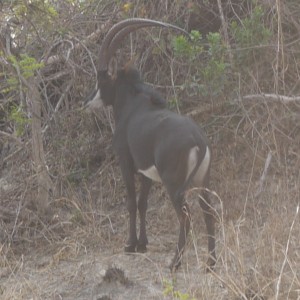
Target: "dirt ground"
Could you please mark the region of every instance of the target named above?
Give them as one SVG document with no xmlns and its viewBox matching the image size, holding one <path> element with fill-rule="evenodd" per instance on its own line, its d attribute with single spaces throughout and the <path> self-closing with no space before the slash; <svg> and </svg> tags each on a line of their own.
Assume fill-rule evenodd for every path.
<svg viewBox="0 0 300 300">
<path fill-rule="evenodd" d="M 148 216 L 149 242 L 148 252 L 144 254 L 124 254 L 123 247 L 127 232 L 127 214 L 123 200 L 113 208 L 107 208 L 107 213 L 104 209 L 97 223 L 76 216 L 75 227 L 73 206 L 64 199 L 56 206 L 58 212 L 52 225 L 42 230 L 47 237 L 46 242 L 41 236 L 34 241 L 25 239 L 14 244 L 2 244 L 2 266 L 0 276 L 2 299 L 173 299 L 173 288 L 180 289 L 182 293 L 192 297 L 194 291 L 215 289 L 226 294 L 219 281 L 210 274 L 205 275 L 206 238 L 202 222 L 192 231 L 202 231 L 200 235 L 191 239 L 185 255 L 184 264 L 177 273 L 172 275 L 168 267 L 173 255 L 177 238 L 177 222 L 175 214 L 171 209 L 171 204 L 165 199 L 161 200 L 155 197 L 164 197 L 161 187 L 156 186 L 150 200 Z M 202 212 L 196 203 L 191 203 L 196 217 Z"/>
</svg>

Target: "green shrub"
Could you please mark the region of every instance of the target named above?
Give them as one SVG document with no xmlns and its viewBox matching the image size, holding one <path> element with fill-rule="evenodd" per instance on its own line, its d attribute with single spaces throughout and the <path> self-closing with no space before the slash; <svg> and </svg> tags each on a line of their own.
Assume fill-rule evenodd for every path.
<svg viewBox="0 0 300 300">
<path fill-rule="evenodd" d="M 267 45 L 269 41 L 272 34 L 270 30 L 266 26 L 264 22 L 264 11 L 261 5 L 256 5 L 251 14 L 243 19 L 239 23 L 236 21 L 231 22 L 230 27 L 230 32 L 235 41 L 237 50 L 235 57 L 235 61 L 239 66 L 248 64 L 253 61 L 253 57 L 258 55 L 263 50 L 261 46 Z"/>
<path fill-rule="evenodd" d="M 191 296 L 187 293 L 183 293 L 175 290 L 174 285 L 173 283 L 167 280 L 164 280 L 163 285 L 164 283 L 164 290 L 163 292 L 164 296 L 170 296 L 174 298 L 174 299 L 185 300 L 196 300 L 195 298 Z"/>
<path fill-rule="evenodd" d="M 202 37 L 201 33 L 198 31 L 192 31 L 189 39 L 183 36 L 175 37 L 172 43 L 175 55 L 176 56 L 185 60 L 191 65 L 191 70 L 193 81 L 185 82 L 185 87 L 190 91 L 196 95 L 213 96 L 217 96 L 223 92 L 227 81 L 227 71 L 229 66 L 226 62 L 226 48 L 220 34 L 216 32 L 208 34 L 205 40 Z"/>
<path fill-rule="evenodd" d="M 31 122 L 31 119 L 29 119 L 21 108 L 15 105 L 16 106 L 12 106 L 9 113 L 9 119 L 12 123 L 13 122 L 15 128 L 15 132 L 18 137 L 22 136 L 24 134 L 26 126 L 27 125 Z"/>
</svg>

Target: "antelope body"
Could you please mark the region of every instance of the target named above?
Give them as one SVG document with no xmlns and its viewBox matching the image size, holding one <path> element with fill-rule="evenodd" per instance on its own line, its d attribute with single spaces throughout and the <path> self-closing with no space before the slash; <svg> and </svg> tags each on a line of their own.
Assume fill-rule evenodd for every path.
<svg viewBox="0 0 300 300">
<path fill-rule="evenodd" d="M 193 187 L 202 187 L 202 196 L 198 199 L 203 210 L 208 236 L 208 246 L 209 254 L 208 267 L 213 267 L 216 259 L 215 246 L 214 219 L 208 196 L 209 175 L 211 158 L 211 150 L 206 136 L 196 123 L 189 118 L 170 111 L 166 108 L 166 102 L 159 93 L 144 83 L 136 69 L 127 66 L 117 71 L 115 65 L 110 64 L 112 56 L 123 38 L 131 32 L 139 28 L 150 26 L 166 27 L 180 31 L 186 34 L 184 30 L 173 25 L 146 19 L 129 19 L 118 23 L 108 32 L 102 44 L 100 52 L 100 64 L 98 72 L 98 89 L 94 94 L 97 101 L 100 97 L 105 105 L 112 105 L 116 127 L 113 139 L 113 146 L 118 158 L 128 195 L 127 204 L 129 215 L 129 237 L 125 246 L 125 252 L 144 252 L 148 243 L 146 232 L 146 221 L 147 199 L 153 181 L 161 182 L 166 188 L 176 212 L 180 226 L 179 238 L 174 257 L 170 266 L 172 270 L 176 270 L 180 265 L 185 244 L 190 227 L 190 211 L 188 205 L 184 199 L 184 194 L 187 189 Z M 136 199 L 135 174 L 139 174 L 141 184 L 138 202 Z M 140 222 L 140 228 L 139 237 L 137 237 L 136 226 L 137 211 L 139 212 Z"/>
</svg>

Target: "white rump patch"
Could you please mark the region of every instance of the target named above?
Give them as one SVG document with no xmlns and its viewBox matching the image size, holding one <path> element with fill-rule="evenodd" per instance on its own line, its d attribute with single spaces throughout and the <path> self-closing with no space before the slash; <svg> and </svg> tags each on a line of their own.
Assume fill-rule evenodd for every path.
<svg viewBox="0 0 300 300">
<path fill-rule="evenodd" d="M 149 178 L 154 181 L 159 182 L 161 183 L 162 181 L 158 173 L 157 169 L 154 165 L 149 168 L 145 170 L 138 170 L 138 172 L 143 174 L 145 176 Z"/>
<path fill-rule="evenodd" d="M 211 156 L 210 151 L 208 147 L 206 147 L 206 150 L 205 155 L 192 181 L 194 187 L 199 187 L 203 184 L 203 180 L 208 170 L 209 165 Z M 187 180 L 191 173 L 194 169 L 197 163 L 198 157 L 198 153 L 199 149 L 198 146 L 194 146 L 196 147 L 191 148 L 190 152 L 189 152 L 187 164 L 188 164 L 186 179 Z M 156 167 L 154 165 L 149 168 L 145 170 L 138 170 L 138 172 L 149 178 L 154 181 L 159 182 L 161 183 L 162 181 L 160 177 Z"/>
<path fill-rule="evenodd" d="M 192 181 L 194 186 L 200 187 L 207 172 L 209 167 L 211 155 L 208 147 L 206 147 L 206 150 L 205 155 L 194 177 Z M 187 180 L 197 163 L 198 157 L 198 153 L 197 153 L 199 150 L 198 146 L 194 146 L 190 151 L 188 158 L 188 167 L 186 179 Z"/>
</svg>

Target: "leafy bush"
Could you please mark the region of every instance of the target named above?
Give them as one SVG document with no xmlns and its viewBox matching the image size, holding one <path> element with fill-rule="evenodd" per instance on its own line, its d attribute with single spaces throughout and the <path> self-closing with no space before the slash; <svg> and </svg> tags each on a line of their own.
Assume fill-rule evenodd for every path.
<svg viewBox="0 0 300 300">
<path fill-rule="evenodd" d="M 223 92 L 226 84 L 228 64 L 227 64 L 225 59 L 226 53 L 226 49 L 221 36 L 219 33 L 209 33 L 205 39 L 203 39 L 201 33 L 198 31 L 192 31 L 189 39 L 183 36 L 175 37 L 172 43 L 175 55 L 187 61 L 192 66 L 192 70 L 191 70 L 194 81 L 186 84 L 185 88 L 189 88 L 190 90 L 194 90 L 194 94 L 200 94 L 204 96 L 217 96 Z"/>
<path fill-rule="evenodd" d="M 25 131 L 26 125 L 28 125 L 31 121 L 26 115 L 23 110 L 19 107 L 15 105 L 16 106 L 12 106 L 12 107 L 9 114 L 9 120 L 13 122 L 15 128 L 15 132 L 18 137 L 22 136 L 23 135 Z"/>
<path fill-rule="evenodd" d="M 21 54 L 19 59 L 15 56 L 12 55 L 7 58 L 8 60 L 11 64 L 17 71 L 15 74 L 11 73 L 7 74 L 7 86 L 0 91 L 3 93 L 7 93 L 11 91 L 18 90 L 19 88 L 19 82 L 20 80 L 19 75 L 23 76 L 26 80 L 27 79 L 33 76 L 35 71 L 43 67 L 45 65 L 42 63 L 38 63 L 35 58 L 29 56 L 25 54 Z M 20 71 L 20 74 L 17 73 Z"/>
<path fill-rule="evenodd" d="M 171 296 L 175 299 L 184 300 L 195 300 L 195 298 L 191 296 L 187 293 L 183 293 L 179 291 L 175 290 L 173 283 L 167 280 L 164 280 L 164 293 L 163 291 L 164 296 Z"/>
</svg>

